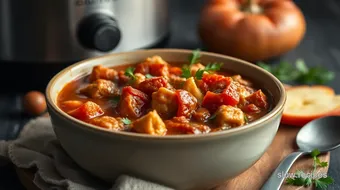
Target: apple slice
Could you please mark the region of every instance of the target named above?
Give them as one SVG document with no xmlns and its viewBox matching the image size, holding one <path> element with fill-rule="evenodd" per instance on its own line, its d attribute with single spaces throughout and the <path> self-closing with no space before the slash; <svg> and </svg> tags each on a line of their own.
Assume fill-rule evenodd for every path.
<svg viewBox="0 0 340 190">
<path fill-rule="evenodd" d="M 340 95 L 336 95 L 333 89 L 329 87 L 325 86 L 295 86 L 287 89 L 287 101 L 282 116 L 281 123 L 289 125 L 298 126 L 302 126 L 311 121 L 318 118 L 330 115 L 340 115 Z"/>
</svg>

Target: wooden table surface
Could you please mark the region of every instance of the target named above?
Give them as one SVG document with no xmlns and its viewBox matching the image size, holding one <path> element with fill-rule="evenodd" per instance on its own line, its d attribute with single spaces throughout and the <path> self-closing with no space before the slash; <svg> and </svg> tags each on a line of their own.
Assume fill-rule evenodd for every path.
<svg viewBox="0 0 340 190">
<path fill-rule="evenodd" d="M 340 56 L 340 0 L 325 0 L 321 1 L 313 0 L 297 0 L 295 1 L 302 10 L 307 20 L 307 33 L 301 44 L 297 48 L 286 54 L 269 62 L 276 63 L 281 60 L 294 61 L 298 58 L 303 58 L 308 66 L 318 65 L 322 65 L 336 72 L 336 79 L 328 85 L 333 87 L 337 93 L 340 93 Z M 22 114 L 21 101 L 22 94 L 28 89 L 34 88 L 43 90 L 49 79 L 56 72 L 64 66 L 54 66 L 54 70 L 49 73 L 43 71 L 41 66 L 37 68 L 33 65 L 24 65 L 13 63 L 4 63 L 0 62 L 3 68 L 0 77 L 3 84 L 0 90 L 0 139 L 14 139 L 24 124 L 28 121 L 29 117 Z M 170 0 L 171 32 L 171 36 L 169 41 L 165 47 L 191 49 L 202 48 L 202 45 L 197 35 L 196 28 L 200 9 L 205 1 L 203 0 Z M 0 159 L 0 189 L 8 189 L 19 190 L 23 189 L 18 182 L 11 165 L 3 163 Z M 331 156 L 330 167 L 328 175 L 335 179 L 335 183 L 328 188 L 331 190 L 336 190 L 340 189 L 340 149 L 331 152 Z M 23 76 L 13 75 L 9 75 L 7 71 L 12 71 L 18 69 L 37 73 L 34 78 L 26 78 Z M 13 78 L 21 83 L 10 83 Z M 51 70 L 52 66 L 45 66 Z"/>
</svg>

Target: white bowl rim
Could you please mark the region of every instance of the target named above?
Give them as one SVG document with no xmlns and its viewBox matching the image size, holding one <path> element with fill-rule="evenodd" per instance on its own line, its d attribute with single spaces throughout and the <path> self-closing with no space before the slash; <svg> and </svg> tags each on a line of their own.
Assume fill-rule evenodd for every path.
<svg viewBox="0 0 340 190">
<path fill-rule="evenodd" d="M 199 51 L 202 56 L 206 56 L 219 57 L 227 60 L 239 62 L 242 64 L 255 68 L 259 70 L 264 74 L 272 78 L 281 93 L 280 98 L 276 106 L 271 109 L 268 113 L 256 120 L 250 123 L 243 126 L 222 131 L 200 134 L 193 134 L 171 135 L 159 136 L 140 133 L 136 133 L 124 131 L 114 131 L 103 128 L 84 122 L 73 117 L 67 114 L 58 107 L 53 101 L 50 93 L 55 84 L 57 79 L 61 76 L 66 74 L 71 68 L 82 67 L 87 64 L 87 62 L 97 59 L 106 59 L 110 57 L 119 56 L 123 54 L 131 54 L 138 53 L 155 52 L 174 53 L 192 53 L 193 50 L 185 49 L 167 48 L 162 49 L 154 49 L 138 50 L 122 52 L 113 53 L 101 56 L 94 57 L 77 62 L 65 68 L 55 75 L 49 82 L 46 88 L 46 98 L 48 107 L 56 113 L 65 119 L 71 121 L 75 125 L 79 126 L 85 130 L 90 129 L 95 132 L 103 132 L 108 134 L 106 135 L 116 135 L 128 137 L 132 137 L 137 139 L 172 140 L 176 140 L 183 139 L 181 140 L 192 139 L 201 139 L 211 137 L 217 137 L 221 136 L 230 135 L 250 130 L 261 127 L 264 127 L 266 123 L 281 112 L 284 108 L 286 100 L 286 91 L 282 83 L 274 75 L 258 66 L 252 63 L 233 57 L 216 53 L 209 52 L 205 51 Z M 77 76 L 72 79 L 78 78 Z"/>
</svg>

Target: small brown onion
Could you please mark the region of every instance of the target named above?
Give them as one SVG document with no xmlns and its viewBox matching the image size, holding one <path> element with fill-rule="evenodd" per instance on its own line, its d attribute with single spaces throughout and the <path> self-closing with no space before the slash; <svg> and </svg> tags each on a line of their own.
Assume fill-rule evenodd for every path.
<svg viewBox="0 0 340 190">
<path fill-rule="evenodd" d="M 23 99 L 23 103 L 24 111 L 28 114 L 33 116 L 37 116 L 40 115 L 45 112 L 47 107 L 45 98 L 44 94 L 38 91 L 30 91 L 25 95 Z"/>
</svg>

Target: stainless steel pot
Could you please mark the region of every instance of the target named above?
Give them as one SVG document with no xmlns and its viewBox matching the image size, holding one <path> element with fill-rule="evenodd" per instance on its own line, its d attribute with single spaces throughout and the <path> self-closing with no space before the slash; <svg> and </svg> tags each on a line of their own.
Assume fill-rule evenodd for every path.
<svg viewBox="0 0 340 190">
<path fill-rule="evenodd" d="M 164 39 L 168 34 L 169 29 L 168 6 L 167 0 L 0 0 L 0 60 L 5 61 L 28 62 L 70 62 L 119 51 L 126 51 L 148 47 L 153 45 Z"/>
</svg>

